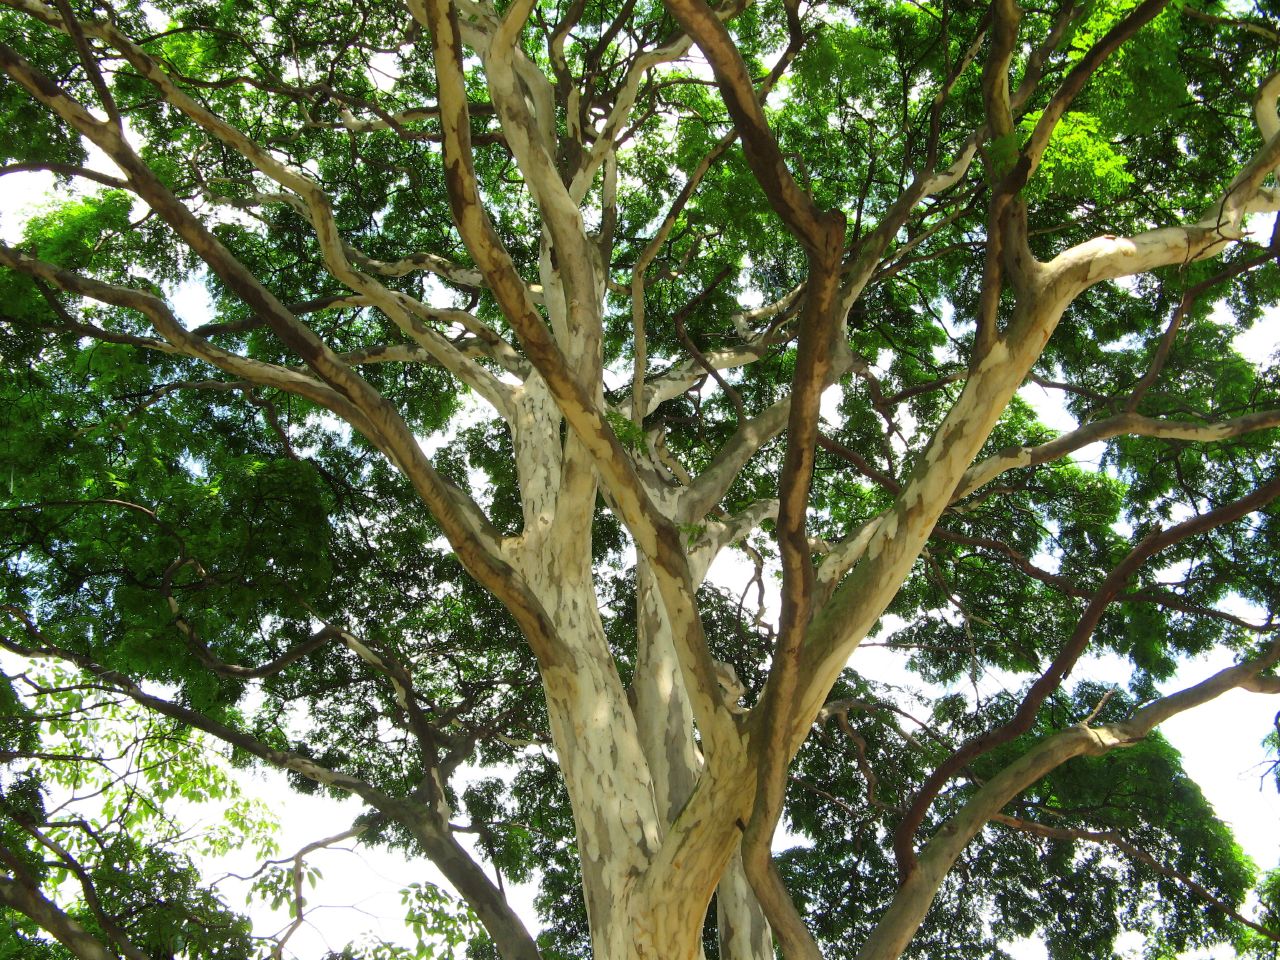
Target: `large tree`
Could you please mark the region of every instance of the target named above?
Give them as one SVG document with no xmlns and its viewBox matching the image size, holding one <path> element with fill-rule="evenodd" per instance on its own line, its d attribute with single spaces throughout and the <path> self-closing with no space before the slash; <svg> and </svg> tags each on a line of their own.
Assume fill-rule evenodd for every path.
<svg viewBox="0 0 1280 960">
<path fill-rule="evenodd" d="M 66 718 L 123 698 L 160 716 L 168 737 L 223 741 L 238 760 L 282 767 L 300 789 L 356 794 L 369 809 L 350 833 L 428 856 L 483 925 L 474 956 L 722 959 L 1000 955 L 1002 941 L 1038 934 L 1055 958 L 1107 956 L 1119 931 L 1140 930 L 1156 957 L 1220 940 L 1263 951 L 1280 939 L 1280 880 L 1262 881 L 1259 906 L 1241 906 L 1259 877 L 1154 728 L 1231 688 L 1278 693 L 1280 369 L 1239 356 L 1232 339 L 1280 300 L 1274 171 L 1280 166 L 1280 28 L 1271 9 L 1189 0 L 707 2 L 703 0 L 0 1 L 0 188 L 43 170 L 66 192 L 0 249 L 3 358 L 2 645 L 7 651 L 0 912 L 56 957 L 236 956 L 244 926 L 181 871 L 186 921 L 204 932 L 154 947 L 144 935 L 179 894 L 144 884 L 114 899 L 99 891 L 159 854 L 104 828 L 71 851 L 45 805 L 68 758 Z M 539 879 L 545 932 L 535 936 L 503 897 L 503 879 Z M 1185 689 L 1165 689 L 1180 658 L 1225 647 L 1236 663 Z M 866 638 L 897 652 L 919 685 L 858 669 Z M 1073 426 L 1053 431 L 1018 392 L 1043 387 Z M 1114 682 L 1066 682 L 1078 663 L 1104 654 Z M 207 286 L 211 315 L 183 315 L 174 293 Z M 54 658 L 73 674 L 31 671 L 31 658 Z M 800 845 L 775 855 L 780 822 Z M 707 581 L 722 553 L 738 572 Z"/>
</svg>

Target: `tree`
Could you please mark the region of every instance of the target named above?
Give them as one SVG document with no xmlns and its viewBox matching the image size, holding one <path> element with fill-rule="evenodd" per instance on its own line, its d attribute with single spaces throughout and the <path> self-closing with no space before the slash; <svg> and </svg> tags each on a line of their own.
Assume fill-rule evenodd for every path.
<svg viewBox="0 0 1280 960">
<path fill-rule="evenodd" d="M 180 952 L 207 957 L 242 958 L 251 952 L 250 925 L 202 881 L 190 855 L 227 853 L 232 848 L 255 847 L 260 857 L 274 851 L 269 822 L 255 803 L 241 799 L 223 764 L 213 763 L 198 734 L 130 703 L 127 697 L 86 689 L 74 672 L 47 664 L 8 677 L 4 715 L 5 750 L 0 755 L 7 764 L 22 762 L 25 768 L 8 778 L 0 795 L 0 900 L 10 921 L 0 933 L 0 956 L 7 958 L 62 958 L 51 937 L 77 956 L 171 957 Z M 199 835 L 166 811 L 173 802 L 203 803 L 228 800 L 225 820 Z M 77 907 L 66 911 L 55 901 L 68 899 L 58 891 L 68 885 L 77 891 Z"/>
<path fill-rule="evenodd" d="M 0 15 L 4 176 L 43 171 L 74 188 L 0 249 L 5 368 L 4 649 L 21 658 L 52 657 L 103 690 L 291 775 L 298 789 L 355 793 L 369 806 L 358 833 L 429 856 L 485 928 L 473 956 L 659 958 L 860 957 L 1003 955 L 1001 942 L 1038 932 L 1055 958 L 1104 956 L 1122 929 L 1143 931 L 1153 957 L 1219 941 L 1275 953 L 1277 879 L 1264 880 L 1257 920 L 1240 905 L 1259 877 L 1154 728 L 1231 688 L 1277 693 L 1278 368 L 1243 359 L 1231 341 L 1280 299 L 1272 174 L 1280 163 L 1276 11 L 1158 0 L 1048 4 L 650 0 L 160 3 L 4 0 Z M 40 872 L 14 857 L 0 877 L 5 915 L 45 928 L 76 957 L 144 956 L 145 904 L 63 938 Z M 916 692 L 858 670 L 858 645 L 878 635 L 922 681 Z M 505 900 L 502 879 L 539 876 L 547 931 L 535 938 Z M 1238 661 L 1190 688 L 1162 691 L 1179 657 L 1226 647 Z M 1128 685 L 1065 682 L 1083 656 L 1106 653 L 1132 664 Z M 42 830 L 30 743 L 0 785 L 25 783 L 27 838 Z M 1030 382 L 1056 394 L 1076 426 L 1052 431 L 1018 391 Z M 182 316 L 173 293 L 191 281 L 208 287 L 212 317 Z M 741 554 L 733 591 L 707 582 L 711 563 Z M 807 843 L 773 856 L 782 820 Z M 1071 458 L 1095 443 L 1105 451 L 1097 468 Z"/>
</svg>

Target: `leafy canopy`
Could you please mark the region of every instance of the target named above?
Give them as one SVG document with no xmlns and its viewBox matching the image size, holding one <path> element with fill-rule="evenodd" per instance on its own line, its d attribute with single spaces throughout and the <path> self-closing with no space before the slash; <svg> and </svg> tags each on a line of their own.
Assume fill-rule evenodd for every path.
<svg viewBox="0 0 1280 960">
<path fill-rule="evenodd" d="M 789 905 L 765 906 L 783 954 L 801 956 L 780 920 L 791 910 L 826 957 L 871 957 L 947 838 L 972 821 L 894 956 L 1004 958 L 1010 940 L 1038 937 L 1054 960 L 1106 957 L 1133 931 L 1154 959 L 1217 944 L 1275 957 L 1280 874 L 1249 860 L 1153 726 L 1179 662 L 1223 649 L 1244 665 L 1220 683 L 1275 693 L 1280 367 L 1233 345 L 1280 301 L 1274 209 L 1277 17 L 1273 4 L 929 2 L 670 2 L 121 2 L 0 2 L 0 170 L 6 190 L 53 183 L 54 195 L 0 250 L 0 916 L 0 957 L 244 958 L 273 950 L 195 869 L 168 807 L 228 800 L 234 787 L 208 752 L 286 769 L 296 790 L 359 795 L 369 808 L 350 835 L 434 860 L 458 896 L 424 882 L 403 892 L 413 946 L 363 940 L 333 957 L 586 957 L 685 901 L 707 957 L 758 957 L 731 949 L 731 887 L 717 884 L 741 833 L 748 858 L 781 822 L 792 844 L 775 857 Z M 713 871 L 641 884 L 705 797 Z M 1137 734 L 1047 765 L 996 803 L 991 786 L 1086 727 Z M 268 845 L 262 813 L 236 805 L 206 846 Z M 296 868 L 275 864 L 257 892 L 304 919 Z M 541 934 L 524 932 L 502 891 L 534 881 Z M 885 674 L 852 656 L 865 635 L 897 657 Z M 98 802 L 72 822 L 52 798 L 93 792 Z M 1106 684 L 1074 666 L 1107 663 Z"/>
</svg>

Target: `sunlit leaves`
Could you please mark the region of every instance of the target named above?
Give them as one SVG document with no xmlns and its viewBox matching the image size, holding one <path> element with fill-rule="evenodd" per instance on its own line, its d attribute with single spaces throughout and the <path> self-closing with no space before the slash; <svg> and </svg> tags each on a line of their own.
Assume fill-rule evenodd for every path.
<svg viewBox="0 0 1280 960">
<path fill-rule="evenodd" d="M 91 266 L 96 255 L 101 259 L 101 247 L 111 234 L 126 231 L 133 199 L 124 191 L 113 190 L 104 192 L 95 197 L 61 203 L 45 214 L 34 217 L 29 223 L 26 232 L 26 241 L 33 246 L 33 256 L 69 269 L 78 269 Z"/>
<path fill-rule="evenodd" d="M 1105 202 L 1121 194 L 1133 181 L 1133 176 L 1126 170 L 1127 158 L 1102 136 L 1098 119 L 1087 114 L 1071 112 L 1060 120 L 1038 171 L 1039 180 L 1033 183 L 1029 196 L 1061 192 L 1090 194 L 1096 201 Z M 1023 128 L 1029 132 L 1039 120 L 1039 114 L 1031 113 L 1022 119 Z"/>
<path fill-rule="evenodd" d="M 178 952 L 203 960 L 244 957 L 249 950 L 248 923 L 205 886 L 191 858 L 243 849 L 264 857 L 274 852 L 274 821 L 259 802 L 241 796 L 224 760 L 198 735 L 86 684 L 77 672 L 30 663 L 8 677 L 6 687 L 19 695 L 4 713 L 13 750 L 0 765 L 0 835 L 7 850 L 25 851 L 51 893 L 60 890 L 65 907 L 92 932 L 99 929 L 100 914 L 121 919 L 128 936 L 147 950 Z M 206 829 L 194 833 L 187 822 L 194 810 L 208 821 Z"/>
</svg>

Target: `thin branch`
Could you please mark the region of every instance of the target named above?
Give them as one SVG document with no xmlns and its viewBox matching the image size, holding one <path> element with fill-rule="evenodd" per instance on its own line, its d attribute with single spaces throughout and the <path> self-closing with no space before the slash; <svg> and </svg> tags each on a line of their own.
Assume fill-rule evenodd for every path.
<svg viewBox="0 0 1280 960">
<path fill-rule="evenodd" d="M 137 683 L 123 673 L 104 667 L 89 657 L 50 642 L 25 611 L 6 605 L 1 609 L 18 620 L 30 639 L 30 644 L 19 643 L 7 635 L 0 634 L 0 647 L 27 658 L 52 657 L 77 666 L 109 688 L 118 690 L 139 705 L 203 731 L 277 767 L 295 772 L 320 784 L 355 793 L 380 810 L 396 811 L 399 805 L 395 800 L 358 778 L 329 769 L 297 753 L 270 747 L 250 735 L 212 719 L 199 712 L 145 692 Z"/>
<path fill-rule="evenodd" d="M 991 818 L 993 822 L 1026 833 L 1045 838 L 1070 842 L 1081 841 L 1111 846 L 1163 876 L 1181 885 L 1194 895 L 1231 919 L 1250 928 L 1271 940 L 1280 942 L 1280 930 L 1270 929 L 1243 916 L 1233 906 L 1187 875 L 1159 861 L 1148 852 L 1125 838 L 1120 831 L 1093 831 L 1075 828 L 1055 827 L 1004 814 L 996 814 Z"/>
<path fill-rule="evenodd" d="M 305 919 L 305 898 L 303 892 L 303 880 L 304 858 L 309 854 L 359 836 L 368 830 L 371 824 L 368 820 L 356 822 L 353 827 L 334 835 L 308 843 L 298 850 L 290 859 L 292 864 L 290 872 L 294 918 L 291 923 L 277 939 L 270 953 L 274 960 L 282 960 L 285 945 L 301 926 Z"/>
<path fill-rule="evenodd" d="M 88 179 L 114 189 L 128 190 L 130 185 L 126 181 L 102 172 L 71 164 L 48 161 L 29 161 L 0 166 L 0 176 L 16 173 L 31 172 L 48 172 L 60 177 Z"/>
<path fill-rule="evenodd" d="M 96 886 L 88 870 L 64 847 L 38 829 L 34 824 L 19 821 L 18 825 L 39 844 L 54 854 L 62 866 L 75 876 L 90 912 L 103 932 L 108 936 L 127 960 L 149 960 L 148 956 L 134 944 L 115 918 L 107 913 L 98 895 Z M 16 866 L 6 852 L 0 856 L 11 870 Z"/>
<path fill-rule="evenodd" d="M 1280 217 L 1273 229 L 1271 241 L 1266 251 L 1256 256 L 1231 265 L 1211 277 L 1192 286 L 1184 292 L 1143 377 L 1136 384 L 1124 406 L 1124 412 L 1135 412 L 1145 394 L 1156 382 L 1172 349 L 1174 341 L 1184 319 L 1203 294 L 1219 284 L 1280 257 Z"/>
<path fill-rule="evenodd" d="M 1107 575 L 1079 619 L 1077 625 L 1050 665 L 1032 685 L 1009 721 L 969 740 L 938 765 L 917 792 L 895 832 L 894 847 L 900 878 L 904 882 L 916 867 L 914 836 L 924 820 L 933 801 L 951 777 L 977 758 L 1029 731 L 1043 703 L 1060 685 L 1084 651 L 1104 613 L 1146 561 L 1160 552 L 1187 539 L 1236 521 L 1280 497 L 1280 476 L 1246 496 L 1164 530 L 1157 528 L 1133 548 Z"/>
</svg>

